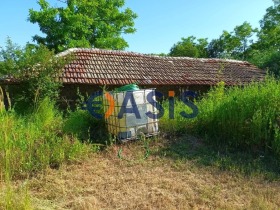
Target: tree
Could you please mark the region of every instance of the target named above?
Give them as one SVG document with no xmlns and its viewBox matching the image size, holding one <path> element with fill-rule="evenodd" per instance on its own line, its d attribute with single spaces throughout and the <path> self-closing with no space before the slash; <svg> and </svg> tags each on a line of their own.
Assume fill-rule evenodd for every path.
<svg viewBox="0 0 280 210">
<path fill-rule="evenodd" d="M 222 34 L 219 39 L 220 39 L 221 43 L 223 47 L 222 46 L 223 52 L 221 54 L 222 58 L 233 58 L 234 50 L 238 47 L 239 43 L 239 42 L 235 36 L 234 36 L 232 31 L 231 33 L 225 30 L 224 30 Z"/>
<path fill-rule="evenodd" d="M 224 31 L 220 37 L 211 41 L 208 46 L 208 53 L 210 57 L 227 58 L 240 59 L 245 60 L 247 55 L 247 51 L 250 45 L 253 41 L 254 40 L 250 39 L 257 31 L 257 29 L 253 29 L 251 25 L 247 22 L 244 22 L 242 25 L 236 26 L 232 32 Z"/>
<path fill-rule="evenodd" d="M 9 37 L 8 36 L 6 43 L 6 48 L 0 47 L 0 77 L 3 77 L 15 74 L 19 74 L 17 70 L 20 68 L 18 62 L 21 58 L 22 59 L 23 54 L 22 53 L 22 48 L 16 44 L 15 45 Z"/>
<path fill-rule="evenodd" d="M 258 48 L 260 48 L 264 49 L 270 47 L 280 49 L 280 5 L 276 5 L 278 6 L 268 8 L 264 17 L 260 22 L 261 28 L 260 32 L 258 34 L 259 40 L 258 44 Z"/>
<path fill-rule="evenodd" d="M 250 39 L 258 30 L 255 28 L 254 30 L 252 27 L 248 22 L 244 22 L 243 24 L 234 28 L 234 35 L 233 39 L 237 40 L 236 41 L 236 46 L 234 50 L 235 50 L 237 57 L 238 57 L 244 60 L 246 59 L 246 52 L 250 45 L 253 41 L 254 40 Z"/>
<path fill-rule="evenodd" d="M 212 58 L 223 58 L 224 56 L 225 48 L 223 40 L 220 38 L 216 39 L 214 39 L 209 43 L 207 48 L 208 54 L 209 57 Z"/>
<path fill-rule="evenodd" d="M 55 56 L 54 51 L 50 51 L 47 47 L 42 45 L 36 46 L 28 43 L 25 47 L 21 47 L 15 44 L 9 39 L 7 41 L 6 47 L 1 49 L 0 54 L 0 77 L 12 78 L 13 80 L 20 81 L 20 86 L 10 86 L 10 91 L 13 95 L 16 102 L 23 104 L 27 107 L 33 103 L 47 97 L 52 100 L 58 97 L 59 90 L 63 83 L 58 79 L 65 65 L 70 61 L 71 57 L 65 57 Z"/>
<path fill-rule="evenodd" d="M 181 38 L 181 41 L 180 41 L 173 45 L 173 46 L 170 50 L 169 56 L 177 56 L 196 57 L 207 57 L 207 51 L 206 49 L 208 44 L 207 39 L 198 39 L 196 43 L 196 39 L 194 36 L 190 36 L 186 38 Z"/>
<path fill-rule="evenodd" d="M 224 30 L 221 36 L 217 39 L 213 39 L 209 44 L 207 49 L 209 57 L 214 58 L 233 58 L 234 51 L 235 49 L 239 44 L 239 43 L 235 36 L 234 38 L 233 31 L 232 33 L 228 33 L 230 32 Z"/>
<path fill-rule="evenodd" d="M 206 38 L 201 38 L 197 39 L 198 43 L 196 45 L 197 48 L 199 52 L 199 57 L 203 58 L 207 58 L 208 56 L 207 48 L 208 44 L 208 42 Z"/>
<path fill-rule="evenodd" d="M 130 8 L 123 9 L 126 0 L 100 0 L 96 1 L 82 0 L 69 0 L 65 1 L 65 7 L 51 7 L 46 0 L 39 0 L 38 3 L 41 7 L 39 11 L 36 11 L 32 9 L 29 10 L 29 16 L 28 20 L 32 23 L 37 23 L 39 26 L 42 33 L 46 34 L 45 38 L 36 34 L 33 38 L 33 40 L 40 44 L 46 45 L 50 49 L 54 49 L 56 53 L 62 51 L 68 48 L 77 47 L 90 47 L 110 49 L 123 49 L 129 45 L 121 36 L 122 33 L 128 34 L 137 31 L 134 27 L 134 20 L 137 16 Z"/>
<path fill-rule="evenodd" d="M 259 40 L 251 46 L 249 53 L 250 54 L 249 61 L 253 63 L 259 67 L 264 69 L 268 69 L 272 73 L 277 76 L 280 76 L 280 8 L 279 1 L 275 1 L 275 6 L 269 7 L 266 11 L 266 13 L 263 18 L 260 22 L 260 26 L 261 28 L 257 35 Z"/>
<path fill-rule="evenodd" d="M 278 6 L 280 4 L 280 0 L 273 0 L 274 4 L 274 6 Z"/>
</svg>

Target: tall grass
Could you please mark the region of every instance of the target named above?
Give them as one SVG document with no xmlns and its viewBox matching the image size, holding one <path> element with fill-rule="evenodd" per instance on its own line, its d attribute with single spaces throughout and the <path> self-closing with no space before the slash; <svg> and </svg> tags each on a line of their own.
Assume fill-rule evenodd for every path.
<svg viewBox="0 0 280 210">
<path fill-rule="evenodd" d="M 197 133 L 209 137 L 209 141 L 219 144 L 226 144 L 233 147 L 266 148 L 271 148 L 276 152 L 280 154 L 279 122 L 280 112 L 280 82 L 272 78 L 267 78 L 265 82 L 261 83 L 252 83 L 244 87 L 234 87 L 226 90 L 221 84 L 208 93 L 206 97 L 199 102 L 199 107 L 200 113 L 196 120 Z"/>
<path fill-rule="evenodd" d="M 273 78 L 266 78 L 265 82 L 257 83 L 252 83 L 242 87 L 237 86 L 229 88 L 225 88 L 223 82 L 220 83 L 210 91 L 200 100 L 196 102 L 199 110 L 198 116 L 193 119 L 187 119 L 176 116 L 183 108 L 186 109 L 182 102 L 178 102 L 175 106 L 175 119 L 169 120 L 167 112 L 160 122 L 164 130 L 176 132 L 189 132 L 198 134 L 205 138 L 210 143 L 218 145 L 226 145 L 233 148 L 256 149 L 271 149 L 280 156 L 280 82 Z"/>
<path fill-rule="evenodd" d="M 112 140 L 110 135 L 108 132 L 104 119 L 97 119 L 92 116 L 87 110 L 82 110 L 77 109 L 79 110 L 71 111 L 69 112 L 67 117 L 65 118 L 65 122 L 63 126 L 63 132 L 69 135 L 77 138 L 83 142 L 88 142 L 99 147 L 102 146 L 109 145 Z"/>
<path fill-rule="evenodd" d="M 163 131 L 163 132 L 173 136 L 178 135 L 189 132 L 191 132 L 193 129 L 194 124 L 192 123 L 196 120 L 195 119 L 185 118 L 180 113 L 184 111 L 189 114 L 193 112 L 192 111 L 191 108 L 185 105 L 180 99 L 176 98 L 175 100 L 174 111 L 174 120 L 169 117 L 170 112 L 169 111 L 170 105 L 168 100 L 164 101 L 163 100 L 162 106 L 164 110 L 164 114 L 162 118 L 160 118 L 160 124 L 159 122 L 160 130 Z"/>
<path fill-rule="evenodd" d="M 83 156 L 89 151 L 87 145 L 81 143 L 76 138 L 70 137 L 62 132 L 63 121 L 61 113 L 57 111 L 53 102 L 46 98 L 36 107 L 32 113 L 22 116 L 17 115 L 14 111 L 0 112 L 0 180 L 21 176 L 25 177 L 34 172 L 42 170 L 48 167 L 58 167 L 63 161 L 70 160 L 74 160 Z"/>
<path fill-rule="evenodd" d="M 32 209 L 30 198 L 28 191 L 28 185 L 15 189 L 11 182 L 16 179 L 21 178 L 27 178 L 32 175 L 47 168 L 58 168 L 63 162 L 77 160 L 87 157 L 94 147 L 81 141 L 78 136 L 70 135 L 62 130 L 65 126 L 65 120 L 61 111 L 56 108 L 55 103 L 48 98 L 46 98 L 33 106 L 26 108 L 27 112 L 23 115 L 18 113 L 13 109 L 6 111 L 3 104 L 0 99 L 0 183 L 1 187 L 0 194 L 0 209 Z M 82 128 L 77 128 L 82 133 Z M 3 94 L 1 94 L 3 99 Z"/>
<path fill-rule="evenodd" d="M 0 85 L 0 112 L 4 111 L 5 107 L 4 106 L 4 94 L 2 89 Z"/>
</svg>

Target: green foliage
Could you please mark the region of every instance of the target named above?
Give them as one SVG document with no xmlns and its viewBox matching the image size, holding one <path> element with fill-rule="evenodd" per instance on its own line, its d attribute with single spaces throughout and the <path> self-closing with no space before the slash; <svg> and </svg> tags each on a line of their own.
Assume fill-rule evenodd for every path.
<svg viewBox="0 0 280 210">
<path fill-rule="evenodd" d="M 273 0 L 274 4 L 274 6 L 276 6 L 280 4 L 280 1 L 278 0 Z"/>
<path fill-rule="evenodd" d="M 111 137 L 108 133 L 104 120 L 95 119 L 87 110 L 78 110 L 74 111 L 71 111 L 66 118 L 63 129 L 65 133 L 69 134 L 78 138 L 83 141 L 88 141 L 86 142 L 105 144 L 105 145 L 109 143 Z"/>
<path fill-rule="evenodd" d="M 268 70 L 269 73 L 275 75 L 273 76 L 279 77 L 280 75 L 280 55 L 279 51 L 273 48 L 268 48 L 263 50 L 253 49 L 249 52 L 250 56 L 249 55 L 248 61 L 254 64 L 260 68 L 263 69 Z"/>
<path fill-rule="evenodd" d="M 11 183 L 8 183 L 5 187 L 1 188 L 1 189 L 3 193 L 1 197 L 3 198 L 0 201 L 0 209 L 11 210 L 32 210 L 34 209 L 32 205 L 31 198 L 30 194 L 29 194 L 27 185 L 26 183 L 16 189 L 13 188 Z M 1 194 L 1 190 L 0 192 Z"/>
<path fill-rule="evenodd" d="M 164 101 L 163 101 L 162 105 L 164 109 L 164 115 L 160 120 L 159 127 L 160 125 L 159 130 L 169 135 L 174 136 L 186 133 L 187 132 L 192 130 L 193 125 L 192 122 L 196 119 L 189 119 L 182 117 L 180 113 L 184 111 L 189 114 L 193 113 L 192 112 L 191 108 L 185 105 L 180 99 L 176 98 L 175 99 L 174 119 L 170 119 L 169 116 L 169 109 L 170 105 L 168 100 Z"/>
<path fill-rule="evenodd" d="M 61 57 L 55 56 L 53 51 L 48 50 L 46 46 L 40 45 L 41 46 L 36 46 L 29 44 L 22 48 L 12 43 L 11 39 L 8 39 L 6 48 L 0 51 L 0 75 L 8 76 L 20 82 L 20 85 L 11 86 L 9 91 L 11 91 L 13 95 L 13 98 L 25 108 L 29 106 L 35 102 L 47 97 L 54 99 L 58 98 L 59 89 L 62 84 L 59 78 L 63 68 L 70 59 L 69 57 Z"/>
<path fill-rule="evenodd" d="M 250 62 L 263 69 L 267 69 L 276 76 L 280 76 L 280 65 L 279 61 L 280 55 L 279 51 L 280 49 L 280 6 L 278 1 L 274 1 L 274 6 L 267 9 L 266 13 L 263 18 L 260 22 L 260 30 L 254 29 L 251 26 L 248 22 L 244 22 L 242 25 L 234 27 L 234 31 L 230 33 L 226 31 L 217 39 L 213 39 L 208 46 L 208 51 L 209 57 L 214 58 L 231 58 L 235 59 L 246 60 Z M 252 36 L 256 34 L 258 39 L 253 44 Z"/>
<path fill-rule="evenodd" d="M 223 33 L 218 39 L 214 39 L 209 43 L 208 48 L 208 52 L 210 57 L 219 58 L 228 58 L 241 59 L 243 60 L 247 58 L 247 50 L 250 45 L 248 44 L 254 42 L 252 41 L 254 40 L 250 39 L 257 31 L 257 29 L 253 29 L 251 25 L 247 22 L 245 22 L 241 25 L 235 27 L 233 32 L 223 31 Z"/>
<path fill-rule="evenodd" d="M 207 38 L 201 38 L 197 39 L 198 43 L 196 45 L 197 48 L 199 52 L 199 56 L 197 57 L 204 58 L 208 57 L 207 47 L 208 43 Z"/>
<path fill-rule="evenodd" d="M 198 39 L 196 43 L 196 39 L 194 36 L 190 36 L 190 37 L 180 39 L 182 40 L 178 42 L 170 49 L 170 51 L 169 55 L 172 56 L 177 56 L 196 57 L 207 57 L 207 50 L 206 52 L 207 44 L 208 44 L 207 39 Z"/>
<path fill-rule="evenodd" d="M 199 101 L 195 102 L 199 110 L 198 116 L 193 119 L 182 119 L 177 115 L 174 120 L 168 120 L 168 115 L 161 119 L 160 124 L 165 131 L 180 132 L 189 132 L 198 134 L 205 138 L 209 143 L 227 146 L 231 148 L 239 148 L 257 150 L 272 150 L 280 156 L 280 82 L 272 78 L 268 78 L 263 83 L 254 83 L 241 87 L 234 87 L 226 89 L 223 83 L 218 84 L 218 86 L 213 89 L 204 97 Z M 187 108 L 185 105 L 180 106 L 176 105 L 175 114 Z"/>
<path fill-rule="evenodd" d="M 76 160 L 87 155 L 89 151 L 89 147 L 86 145 L 79 142 L 76 138 L 63 134 L 62 130 L 63 124 L 61 113 L 58 112 L 53 103 L 46 97 L 34 110 L 31 114 L 23 116 L 19 116 L 13 111 L 0 113 L 0 153 L 4 155 L 0 155 L 0 177 L 7 179 L 22 176 L 26 176 L 37 171 L 43 170 L 48 167 L 58 168 L 65 160 Z"/>
<path fill-rule="evenodd" d="M 203 57 L 229 59 L 245 60 L 250 62 L 262 69 L 266 69 L 278 78 L 280 75 L 280 8 L 279 0 L 274 0 L 274 6 L 268 8 L 263 18 L 260 22 L 260 30 L 251 26 L 251 24 L 245 21 L 244 23 L 235 27 L 232 32 L 224 31 L 218 38 L 211 40 L 208 44 L 207 39 L 196 39 L 193 35 L 186 38 L 183 38 L 171 48 L 169 55 L 174 56 Z M 256 34 L 257 40 L 255 37 Z"/>
<path fill-rule="evenodd" d="M 208 45 L 207 49 L 209 57 L 212 58 L 221 58 L 225 57 L 224 53 L 225 49 L 224 43 L 222 39 L 221 40 L 221 36 L 220 38 L 211 40 L 209 44 Z"/>
<path fill-rule="evenodd" d="M 136 31 L 134 27 L 134 19 L 138 16 L 129 8 L 124 9 L 125 1 L 123 0 L 101 0 L 97 1 L 79 0 L 67 0 L 64 7 L 52 7 L 46 0 L 39 0 L 38 3 L 40 7 L 39 12 L 32 9 L 29 10 L 29 21 L 32 23 L 37 23 L 44 34 L 46 34 L 46 38 L 35 34 L 33 38 L 37 43 L 46 45 L 50 49 L 54 49 L 57 53 L 68 48 L 79 47 L 90 47 L 110 49 L 123 49 L 128 46 L 127 42 L 121 36 L 122 33 L 128 34 Z"/>
<path fill-rule="evenodd" d="M 276 153 L 278 148 L 274 146 L 279 140 L 276 134 L 279 129 L 277 122 L 280 112 L 280 90 L 279 82 L 274 79 L 269 78 L 264 83 L 255 83 L 242 87 L 236 87 L 224 90 L 220 87 L 218 87 L 209 92 L 207 96 L 199 102 L 199 107 L 200 113 L 196 120 L 197 131 L 202 135 L 208 137 L 211 142 L 218 144 L 225 144 L 233 147 L 237 147 L 261 149 L 267 149 L 272 147 Z"/>
<path fill-rule="evenodd" d="M 268 47 L 272 47 L 272 46 L 278 49 L 279 49 L 280 45 L 279 43 L 280 39 L 280 30 L 279 26 L 280 22 L 280 5 L 278 5 L 274 7 L 269 7 L 266 11 L 266 13 L 263 18 L 260 22 L 261 28 L 260 32 L 258 34 L 259 39 L 258 46 L 259 49 L 264 49 Z"/>
<path fill-rule="evenodd" d="M 15 74 L 19 73 L 17 71 L 20 67 L 19 60 L 22 59 L 23 55 L 22 51 L 23 51 L 21 47 L 16 44 L 14 44 L 10 38 L 7 38 L 5 50 L 3 47 L 0 47 L 0 76 L 11 75 L 11 74 Z"/>
<path fill-rule="evenodd" d="M 247 22 L 245 22 L 241 25 L 235 27 L 233 32 L 223 31 L 223 34 L 217 39 L 213 39 L 209 44 L 207 39 L 198 39 L 196 42 L 196 38 L 193 36 L 186 38 L 182 38 L 182 40 L 173 46 L 170 51 L 170 56 L 180 56 L 197 57 L 204 58 L 208 57 L 219 58 L 230 58 L 241 59 L 243 60 L 247 58 L 246 52 L 250 45 L 248 44 L 253 42 L 251 38 L 257 31 L 257 29 L 253 29 L 251 25 Z"/>
<path fill-rule="evenodd" d="M 247 22 L 244 22 L 243 24 L 234 28 L 234 34 L 232 38 L 233 41 L 235 41 L 234 50 L 233 48 L 234 52 L 233 53 L 235 57 L 243 60 L 246 59 L 246 52 L 249 46 L 249 43 L 252 43 L 253 41 L 254 40 L 250 39 L 258 30 L 257 29 L 253 29 L 251 25 Z"/>
<path fill-rule="evenodd" d="M 279 69 L 280 64 L 279 60 L 280 56 L 279 50 L 280 50 L 280 12 L 280 5 L 275 1 L 275 6 L 268 8 L 265 15 L 261 21 L 260 20 L 261 25 L 261 29 L 258 34 L 258 41 L 254 44 L 253 44 L 249 50 L 249 61 L 250 61 L 261 68 L 267 69 L 276 76 L 280 76 L 280 67 Z"/>
</svg>

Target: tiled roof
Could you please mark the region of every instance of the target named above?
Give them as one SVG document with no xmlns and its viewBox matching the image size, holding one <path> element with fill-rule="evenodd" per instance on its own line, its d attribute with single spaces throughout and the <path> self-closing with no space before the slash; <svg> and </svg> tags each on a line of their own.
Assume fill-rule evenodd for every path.
<svg viewBox="0 0 280 210">
<path fill-rule="evenodd" d="M 121 85 L 135 83 L 142 85 L 213 85 L 222 80 L 228 85 L 241 84 L 247 83 L 253 80 L 256 81 L 263 79 L 265 75 L 264 71 L 247 62 L 231 60 L 215 59 L 205 59 L 182 57 L 164 57 L 141 54 L 123 51 L 118 51 L 94 49 L 73 48 L 57 55 L 62 56 L 69 54 L 74 53 L 75 59 L 64 68 L 64 72 L 62 76 L 63 82 L 67 84 L 81 84 L 112 85 Z"/>
</svg>

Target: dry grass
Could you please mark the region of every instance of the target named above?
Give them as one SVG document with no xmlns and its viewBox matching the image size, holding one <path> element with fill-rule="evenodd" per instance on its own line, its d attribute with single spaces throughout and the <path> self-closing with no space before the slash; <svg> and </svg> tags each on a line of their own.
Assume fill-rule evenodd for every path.
<svg viewBox="0 0 280 210">
<path fill-rule="evenodd" d="M 0 85 L 0 112 L 4 110 L 5 106 L 4 105 L 4 95 L 3 90 Z"/>
<path fill-rule="evenodd" d="M 107 150 L 94 155 L 84 162 L 70 165 L 65 165 L 58 170 L 49 169 L 45 173 L 33 178 L 29 181 L 29 188 L 34 209 L 142 209 L 166 209 L 170 210 L 175 209 L 280 209 L 280 181 L 265 181 L 261 176 L 254 176 L 248 177 L 235 173 L 227 171 L 223 171 L 214 167 L 200 165 L 191 160 L 174 159 L 174 158 L 160 156 L 158 152 L 163 146 L 158 142 L 152 148 L 153 151 L 147 160 L 143 160 L 144 150 L 140 143 L 136 143 L 120 146 L 112 146 Z M 118 152 L 121 146 L 123 150 L 122 154 L 123 160 L 118 157 Z M 194 144 L 196 148 L 201 144 Z M 16 184 L 19 186 L 20 182 Z"/>
</svg>

